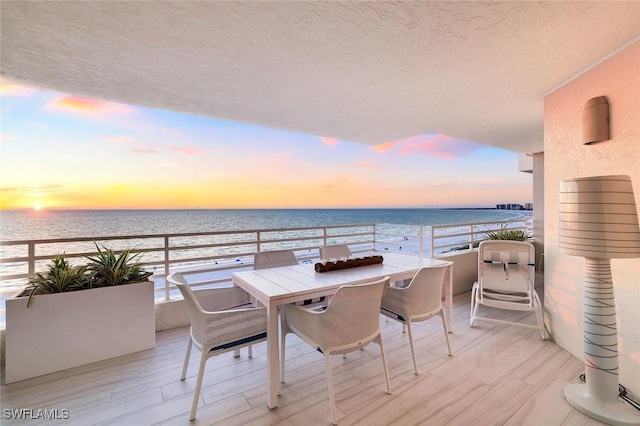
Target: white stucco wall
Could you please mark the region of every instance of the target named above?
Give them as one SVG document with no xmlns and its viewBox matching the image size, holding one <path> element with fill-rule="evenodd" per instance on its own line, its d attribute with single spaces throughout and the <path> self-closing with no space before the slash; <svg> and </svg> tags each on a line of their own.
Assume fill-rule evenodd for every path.
<svg viewBox="0 0 640 426">
<path fill-rule="evenodd" d="M 637 205 L 640 205 L 640 41 L 636 41 L 544 98 L 544 169 L 545 207 L 544 223 L 545 237 L 545 316 L 554 341 L 577 357 L 583 359 L 583 275 L 584 259 L 558 253 L 558 194 L 560 181 L 571 178 L 600 175 L 621 174 L 631 175 Z M 612 267 L 617 313 L 620 382 L 636 395 L 640 395 L 640 259 L 613 259 Z M 594 145 L 582 145 L 582 110 L 587 100 L 598 96 L 607 96 L 610 105 L 611 139 Z"/>
</svg>

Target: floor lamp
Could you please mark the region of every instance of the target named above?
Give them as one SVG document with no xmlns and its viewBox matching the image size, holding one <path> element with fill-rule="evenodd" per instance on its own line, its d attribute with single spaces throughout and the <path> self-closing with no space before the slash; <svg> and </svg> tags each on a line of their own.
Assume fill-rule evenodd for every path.
<svg viewBox="0 0 640 426">
<path fill-rule="evenodd" d="M 633 191 L 630 176 L 597 176 L 563 181 L 560 185 L 559 224 L 559 252 L 585 258 L 584 307 L 584 353 L 586 384 L 570 384 L 565 389 L 565 398 L 574 407 L 588 416 L 612 425 L 640 425 L 640 414 L 633 413 L 618 397 L 618 360 L 616 315 L 610 258 L 640 258 L 640 230 Z"/>
</svg>

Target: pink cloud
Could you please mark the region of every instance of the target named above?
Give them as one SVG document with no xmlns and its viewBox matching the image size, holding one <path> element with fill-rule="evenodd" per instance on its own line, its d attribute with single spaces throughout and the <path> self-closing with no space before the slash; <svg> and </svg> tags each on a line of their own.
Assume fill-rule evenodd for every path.
<svg viewBox="0 0 640 426">
<path fill-rule="evenodd" d="M 338 144 L 339 142 L 339 140 L 337 139 L 325 137 L 320 137 L 321 140 L 324 145 L 333 146 Z"/>
<path fill-rule="evenodd" d="M 150 148 L 151 144 L 138 142 L 135 138 L 127 136 L 114 136 L 110 137 L 106 137 L 105 140 L 111 143 L 128 147 L 129 151 L 135 155 L 149 155 L 158 154 L 158 149 Z"/>
<path fill-rule="evenodd" d="M 390 150 L 395 146 L 396 142 L 388 142 L 386 143 L 372 146 L 371 149 L 376 152 L 383 153 L 390 151 Z"/>
<path fill-rule="evenodd" d="M 131 112 L 133 109 L 125 105 L 106 101 L 98 100 L 72 95 L 66 95 L 48 102 L 45 108 L 56 111 L 69 112 L 95 116 L 118 114 L 123 114 Z"/>
<path fill-rule="evenodd" d="M 201 150 L 197 148 L 185 147 L 170 147 L 171 150 L 175 152 L 182 153 L 190 155 L 195 154 L 200 152 Z"/>
<path fill-rule="evenodd" d="M 392 151 L 396 152 L 400 155 L 425 155 L 438 158 L 449 159 L 454 159 L 468 154 L 480 148 L 480 145 L 470 142 L 440 134 L 431 134 L 419 135 L 399 140 L 385 143 L 371 148 L 376 152 L 384 153 Z"/>
<path fill-rule="evenodd" d="M 449 158 L 453 158 L 446 152 L 440 152 L 438 148 L 439 148 L 436 142 L 428 140 L 415 140 L 403 143 L 399 145 L 399 153 L 402 155 L 421 154 L 421 153 L 438 157 Z"/>
</svg>

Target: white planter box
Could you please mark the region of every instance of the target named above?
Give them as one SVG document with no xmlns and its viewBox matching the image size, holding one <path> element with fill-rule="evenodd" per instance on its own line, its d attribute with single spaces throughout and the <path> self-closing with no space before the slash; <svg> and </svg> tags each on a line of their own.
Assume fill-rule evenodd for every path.
<svg viewBox="0 0 640 426">
<path fill-rule="evenodd" d="M 6 300 L 5 363 L 5 383 L 10 383 L 148 349 L 155 348 L 154 288 L 152 280 L 139 283 L 62 293 L 34 296 L 30 308 L 26 307 L 28 297 L 20 297 Z"/>
</svg>

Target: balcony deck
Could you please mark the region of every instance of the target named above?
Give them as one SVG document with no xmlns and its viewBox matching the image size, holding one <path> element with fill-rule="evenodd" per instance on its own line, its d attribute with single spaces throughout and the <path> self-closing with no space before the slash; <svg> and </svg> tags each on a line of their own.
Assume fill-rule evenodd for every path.
<svg viewBox="0 0 640 426">
<path fill-rule="evenodd" d="M 454 299 L 452 346 L 455 355 L 448 358 L 438 318 L 417 324 L 414 329 L 421 375 L 413 375 L 407 337 L 398 323 L 380 318 L 391 378 L 392 395 L 385 394 L 378 349 L 373 345 L 348 355 L 347 360 L 337 356 L 332 358 L 339 425 L 564 425 L 601 425 L 572 408 L 563 398 L 563 388 L 567 383 L 578 382 L 583 363 L 552 342 L 543 342 L 536 331 L 518 327 L 482 323 L 473 329 L 468 326 L 470 293 L 463 293 Z M 68 410 L 69 418 L 57 424 L 86 426 L 95 424 L 124 425 L 329 425 L 329 411 L 324 360 L 320 354 L 293 335 L 287 338 L 287 382 L 283 386 L 278 409 L 269 410 L 266 405 L 266 343 L 255 345 L 253 359 L 248 359 L 243 349 L 241 358 L 235 359 L 231 353 L 212 358 L 208 362 L 196 422 L 189 422 L 188 415 L 195 385 L 199 352 L 193 352 L 187 380 L 179 380 L 188 334 L 188 327 L 157 333 L 157 348 L 151 350 L 0 387 L 2 425 L 43 424 L 43 420 L 7 420 L 7 409 L 27 408 Z M 505 315 L 515 317 L 523 314 L 514 312 Z"/>
</svg>

